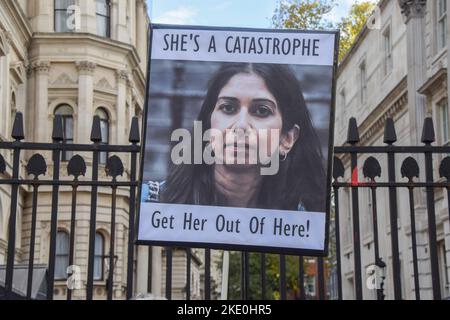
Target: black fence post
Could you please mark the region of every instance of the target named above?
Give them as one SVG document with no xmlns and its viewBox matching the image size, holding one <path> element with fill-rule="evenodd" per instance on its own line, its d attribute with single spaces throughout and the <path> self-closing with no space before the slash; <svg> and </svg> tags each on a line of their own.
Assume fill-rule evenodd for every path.
<svg viewBox="0 0 450 320">
<path fill-rule="evenodd" d="M 131 299 L 133 295 L 133 282 L 134 260 L 134 249 L 135 233 L 136 225 L 135 227 L 136 204 L 136 188 L 135 183 L 137 182 L 136 178 L 137 164 L 137 151 L 131 152 L 130 176 L 130 180 L 131 184 L 130 188 L 129 223 L 128 248 L 127 275 L 127 300 Z M 140 141 L 140 135 L 138 119 L 137 117 L 133 117 L 130 130 L 129 141 L 135 148 Z"/>
<path fill-rule="evenodd" d="M 61 144 L 64 138 L 62 118 L 59 114 L 54 117 L 52 139 L 56 148 L 53 151 L 53 182 L 55 182 L 52 188 L 52 199 L 51 218 L 50 241 L 49 261 L 48 272 L 47 300 L 52 300 L 53 296 L 55 273 L 56 244 L 58 215 L 58 205 L 59 187 L 57 183 L 60 178 Z"/>
<path fill-rule="evenodd" d="M 352 151 L 351 156 L 351 175 L 352 207 L 353 229 L 354 260 L 355 284 L 355 295 L 357 300 L 362 300 L 363 296 L 362 291 L 361 259 L 360 238 L 359 211 L 358 182 L 358 166 L 357 162 L 358 154 Z M 360 141 L 357 123 L 355 118 L 351 118 L 349 123 L 347 143 L 353 146 L 357 144 Z"/>
<path fill-rule="evenodd" d="M 401 169 L 402 177 L 407 177 L 409 185 L 408 187 L 409 195 L 410 215 L 411 231 L 412 249 L 413 259 L 414 281 L 415 294 L 416 300 L 420 300 L 420 290 L 419 279 L 418 262 L 417 253 L 416 230 L 415 210 L 414 191 L 414 177 L 419 178 L 419 167 L 415 159 L 409 156 L 403 163 Z"/>
<path fill-rule="evenodd" d="M 399 253 L 398 226 L 397 188 L 395 186 L 391 185 L 389 188 L 390 223 L 391 235 L 392 257 L 393 271 L 392 275 L 394 287 L 394 296 L 396 300 L 402 299 L 401 284 L 400 258 Z M 392 118 L 388 118 L 386 123 L 384 141 L 388 146 L 392 146 L 397 141 L 397 137 L 395 131 L 394 123 Z M 396 182 L 395 165 L 395 152 L 387 152 L 388 164 L 388 182 L 393 185 Z"/>
<path fill-rule="evenodd" d="M 336 256 L 337 280 L 338 300 L 343 300 L 342 283 L 341 256 L 340 231 L 340 227 L 339 194 L 339 187 L 334 184 L 333 187 L 334 195 L 334 199 L 335 207 L 334 205 L 335 215 L 335 226 Z M 333 177 L 335 182 L 338 182 L 339 178 L 344 178 L 345 170 L 341 160 L 334 156 L 333 169 Z"/>
<path fill-rule="evenodd" d="M 13 170 L 12 179 L 16 181 L 11 188 L 11 204 L 8 228 L 9 232 L 8 243 L 8 248 L 5 281 L 5 289 L 6 299 L 11 299 L 13 287 L 14 262 L 15 254 L 16 226 L 17 209 L 18 199 L 18 190 L 19 186 L 18 182 L 20 165 L 20 154 L 21 150 L 20 145 L 20 141 L 24 139 L 23 120 L 22 114 L 19 111 L 16 115 L 12 132 L 12 137 L 15 141 L 13 148 Z"/>
<path fill-rule="evenodd" d="M 87 300 L 93 300 L 94 265 L 95 245 L 96 224 L 97 202 L 98 185 L 95 184 L 98 180 L 99 153 L 98 149 L 94 149 L 93 153 L 92 168 L 92 180 L 94 183 L 92 186 L 91 195 L 90 222 L 89 235 L 88 267 L 87 278 Z M 100 124 L 100 119 L 98 116 L 94 116 L 90 140 L 94 143 L 94 147 L 98 147 L 102 139 Z"/>
<path fill-rule="evenodd" d="M 79 182 L 79 176 L 85 176 L 86 172 L 86 164 L 83 158 L 79 155 L 75 155 L 70 160 L 67 167 L 67 174 L 74 177 L 72 188 L 71 211 L 70 234 L 69 257 L 69 266 L 74 266 L 75 242 L 76 220 L 77 193 Z M 74 288 L 68 288 L 67 293 L 67 300 L 71 300 L 73 294 L 72 292 Z"/>
<path fill-rule="evenodd" d="M 427 202 L 428 222 L 429 248 L 430 252 L 431 272 L 432 278 L 433 298 L 436 300 L 441 300 L 439 267 L 437 252 L 436 225 L 434 190 L 433 186 L 427 186 L 426 189 Z M 433 123 L 431 118 L 426 118 L 425 120 L 422 137 L 421 141 L 428 147 L 435 141 L 435 137 Z M 428 183 L 433 183 L 433 166 L 432 153 L 428 151 L 424 151 L 425 157 L 426 181 Z"/>
</svg>

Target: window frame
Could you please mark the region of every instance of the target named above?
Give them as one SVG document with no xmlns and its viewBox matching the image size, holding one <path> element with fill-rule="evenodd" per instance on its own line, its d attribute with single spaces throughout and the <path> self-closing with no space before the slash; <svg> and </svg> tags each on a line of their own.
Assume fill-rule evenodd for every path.
<svg viewBox="0 0 450 320">
<path fill-rule="evenodd" d="M 360 101 L 361 105 L 364 105 L 367 101 L 367 74 L 367 66 L 366 61 L 365 59 L 360 62 L 359 67 L 359 79 L 360 97 Z"/>
<path fill-rule="evenodd" d="M 66 103 L 63 103 L 58 105 L 55 109 L 54 113 L 55 117 L 57 115 L 61 116 L 63 129 L 63 139 L 62 143 L 65 144 L 74 144 L 74 111 L 71 105 Z M 70 161 L 73 155 L 73 151 L 64 151 L 66 152 L 62 152 L 61 159 L 61 161 L 65 162 Z M 71 110 L 71 114 L 58 114 L 58 110 L 61 109 L 66 106 L 70 108 Z M 72 131 L 71 138 L 67 138 L 68 133 L 67 130 L 68 126 L 67 124 L 70 118 L 71 121 Z"/>
<path fill-rule="evenodd" d="M 69 32 L 73 32 L 75 31 L 75 27 L 73 30 L 70 30 L 67 26 L 67 20 L 62 30 L 58 30 L 57 27 L 57 19 L 60 17 L 58 13 L 62 12 L 65 13 L 67 19 L 68 9 L 68 7 L 76 4 L 75 1 L 76 0 L 69 0 L 73 3 L 69 4 L 65 9 L 57 8 L 57 2 L 61 0 L 54 0 L 53 5 L 54 5 L 53 9 L 54 17 L 54 32 L 62 33 Z"/>
<path fill-rule="evenodd" d="M 62 253 L 58 253 L 58 246 L 56 246 L 55 253 L 55 272 L 54 277 L 56 281 L 63 281 L 68 279 L 67 269 L 69 266 L 70 245 L 70 238 L 69 233 L 64 230 L 59 230 L 58 232 L 57 230 L 56 242 L 58 243 L 62 241 L 62 239 L 59 239 L 58 236 L 64 234 L 65 238 L 67 242 L 67 254 L 66 252 Z M 64 270 L 65 270 L 64 275 L 66 276 L 60 277 L 57 273 L 58 268 L 57 263 L 61 260 L 57 258 L 64 258 L 68 262 L 67 263 Z"/>
<path fill-rule="evenodd" d="M 109 0 L 95 0 L 96 6 L 96 33 L 97 35 L 102 37 L 111 38 L 111 1 Z M 97 3 L 101 1 L 104 1 L 107 9 L 107 14 L 99 13 L 98 9 L 97 8 Z M 100 18 L 104 19 L 105 25 L 106 34 L 100 34 L 98 26 L 99 26 L 99 18 Z"/>
<path fill-rule="evenodd" d="M 448 99 L 441 99 L 437 104 L 437 108 L 439 113 L 440 119 L 439 118 L 440 125 L 441 145 L 444 146 L 449 146 L 450 144 L 450 115 L 449 110 Z M 446 123 L 445 121 L 446 118 Z"/>
<path fill-rule="evenodd" d="M 443 51 L 447 46 L 447 38 L 448 34 L 447 25 L 448 14 L 447 1 L 445 0 L 438 0 L 435 2 L 436 8 L 435 6 L 436 24 L 435 26 L 436 30 L 436 49 L 437 53 Z M 441 4 L 443 4 L 444 9 L 441 13 Z"/>
<path fill-rule="evenodd" d="M 392 29 L 390 25 L 387 25 L 384 29 L 382 34 L 383 48 L 383 54 L 384 54 L 383 58 L 384 76 L 388 75 L 392 72 L 393 68 L 393 52 L 392 33 Z"/>
<path fill-rule="evenodd" d="M 98 144 L 103 145 L 109 145 L 110 143 L 110 117 L 108 112 L 106 108 L 101 106 L 96 109 L 95 114 L 95 115 L 99 116 L 100 120 L 100 125 L 102 136 L 102 141 Z M 99 164 L 104 165 L 106 165 L 107 161 L 109 157 L 109 153 L 107 152 L 100 152 L 99 159 Z M 106 138 L 102 129 L 104 124 L 105 127 L 106 125 Z M 105 116 L 105 117 L 101 118 L 103 117 L 99 114 L 99 112 L 103 112 Z"/>
<path fill-rule="evenodd" d="M 94 272 L 93 277 L 94 281 L 104 281 L 105 279 L 105 264 L 104 260 L 105 256 L 105 238 L 103 234 L 98 231 L 95 233 L 95 237 L 94 242 L 95 240 L 94 249 Z M 99 276 L 95 274 L 96 269 L 97 271 L 96 265 L 97 261 L 100 261 L 100 265 L 101 275 Z M 100 254 L 97 253 L 97 238 L 98 236 L 101 240 L 101 247 Z"/>
</svg>

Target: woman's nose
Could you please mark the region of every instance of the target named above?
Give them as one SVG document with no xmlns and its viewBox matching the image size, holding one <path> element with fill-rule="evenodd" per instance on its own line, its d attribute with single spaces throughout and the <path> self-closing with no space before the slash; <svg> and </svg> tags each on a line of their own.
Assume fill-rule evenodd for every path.
<svg viewBox="0 0 450 320">
<path fill-rule="evenodd" d="M 233 129 L 241 129 L 246 130 L 251 128 L 250 117 L 247 108 L 243 107 L 244 108 L 241 108 L 233 127 L 235 128 Z"/>
</svg>

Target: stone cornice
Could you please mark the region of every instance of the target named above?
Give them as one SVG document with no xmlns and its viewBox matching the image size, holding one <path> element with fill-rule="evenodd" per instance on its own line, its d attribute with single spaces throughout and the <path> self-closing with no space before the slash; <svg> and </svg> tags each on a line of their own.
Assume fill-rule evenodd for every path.
<svg viewBox="0 0 450 320">
<path fill-rule="evenodd" d="M 142 83 L 140 84 L 145 87 L 146 82 L 145 80 L 146 76 L 145 71 L 139 67 L 141 61 L 135 47 L 115 40 L 103 38 L 92 34 L 84 33 L 36 33 L 33 38 L 33 45 L 48 45 L 53 44 L 58 45 L 62 42 L 69 41 L 69 43 L 101 48 L 103 50 L 114 51 L 125 55 L 129 62 L 130 69 L 137 71 L 133 73 L 138 81 Z M 110 68 L 116 68 L 112 63 L 107 64 L 92 58 L 97 64 Z"/>
<path fill-rule="evenodd" d="M 129 73 L 125 70 L 116 70 L 116 79 L 119 81 L 124 81 L 128 82 L 129 80 Z"/>
<path fill-rule="evenodd" d="M 75 63 L 77 69 L 80 74 L 91 74 L 95 71 L 96 65 L 95 63 L 88 61 L 78 61 Z"/>
<path fill-rule="evenodd" d="M 49 61 L 40 60 L 32 62 L 31 67 L 31 69 L 37 73 L 49 73 L 51 65 Z"/>
<path fill-rule="evenodd" d="M 422 18 L 425 16 L 426 6 L 427 1 L 425 0 L 398 0 L 399 5 L 401 9 L 402 15 L 404 16 L 406 24 L 411 18 Z"/>
<path fill-rule="evenodd" d="M 383 133 L 385 124 L 387 118 L 394 118 L 404 110 L 407 108 L 408 99 L 407 94 L 407 79 L 405 76 L 399 83 L 378 105 L 365 119 L 358 127 L 360 134 L 360 145 L 370 145 L 372 141 L 380 132 Z"/>
<path fill-rule="evenodd" d="M 396 102 L 390 107 L 373 123 L 367 128 L 361 136 L 360 141 L 361 145 L 369 145 L 370 142 L 378 133 L 383 132 L 386 121 L 389 118 L 393 118 L 403 110 L 407 105 L 408 101 L 407 92 L 400 96 Z"/>
<path fill-rule="evenodd" d="M 8 54 L 9 54 L 10 49 L 11 45 L 11 34 L 9 31 L 5 30 L 0 26 L 0 56 L 4 56 Z"/>
<path fill-rule="evenodd" d="M 445 83 L 447 82 L 447 68 L 441 68 L 432 76 L 419 88 L 418 92 L 425 95 L 431 95 L 441 86 Z"/>
<path fill-rule="evenodd" d="M 26 49 L 32 36 L 32 30 L 27 17 L 20 6 L 17 1 L 0 1 L 0 6 L 4 6 L 4 9 L 0 9 L 0 10 L 4 10 L 5 14 L 11 18 L 11 23 L 10 27 L 14 29 L 9 31 L 14 32 L 13 37 L 18 41 L 12 41 L 11 45 L 16 49 L 21 59 L 27 59 L 27 53 Z M 3 23 L 5 23 L 4 21 L 0 21 L 0 28 Z"/>
</svg>

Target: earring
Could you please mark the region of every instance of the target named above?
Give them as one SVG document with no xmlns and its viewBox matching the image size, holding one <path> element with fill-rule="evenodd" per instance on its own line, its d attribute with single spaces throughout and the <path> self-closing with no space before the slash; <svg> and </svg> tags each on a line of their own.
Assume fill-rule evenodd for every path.
<svg viewBox="0 0 450 320">
<path fill-rule="evenodd" d="M 287 152 L 283 151 L 282 151 L 280 155 L 281 155 L 280 161 L 282 162 L 286 161 L 288 154 Z"/>
</svg>

